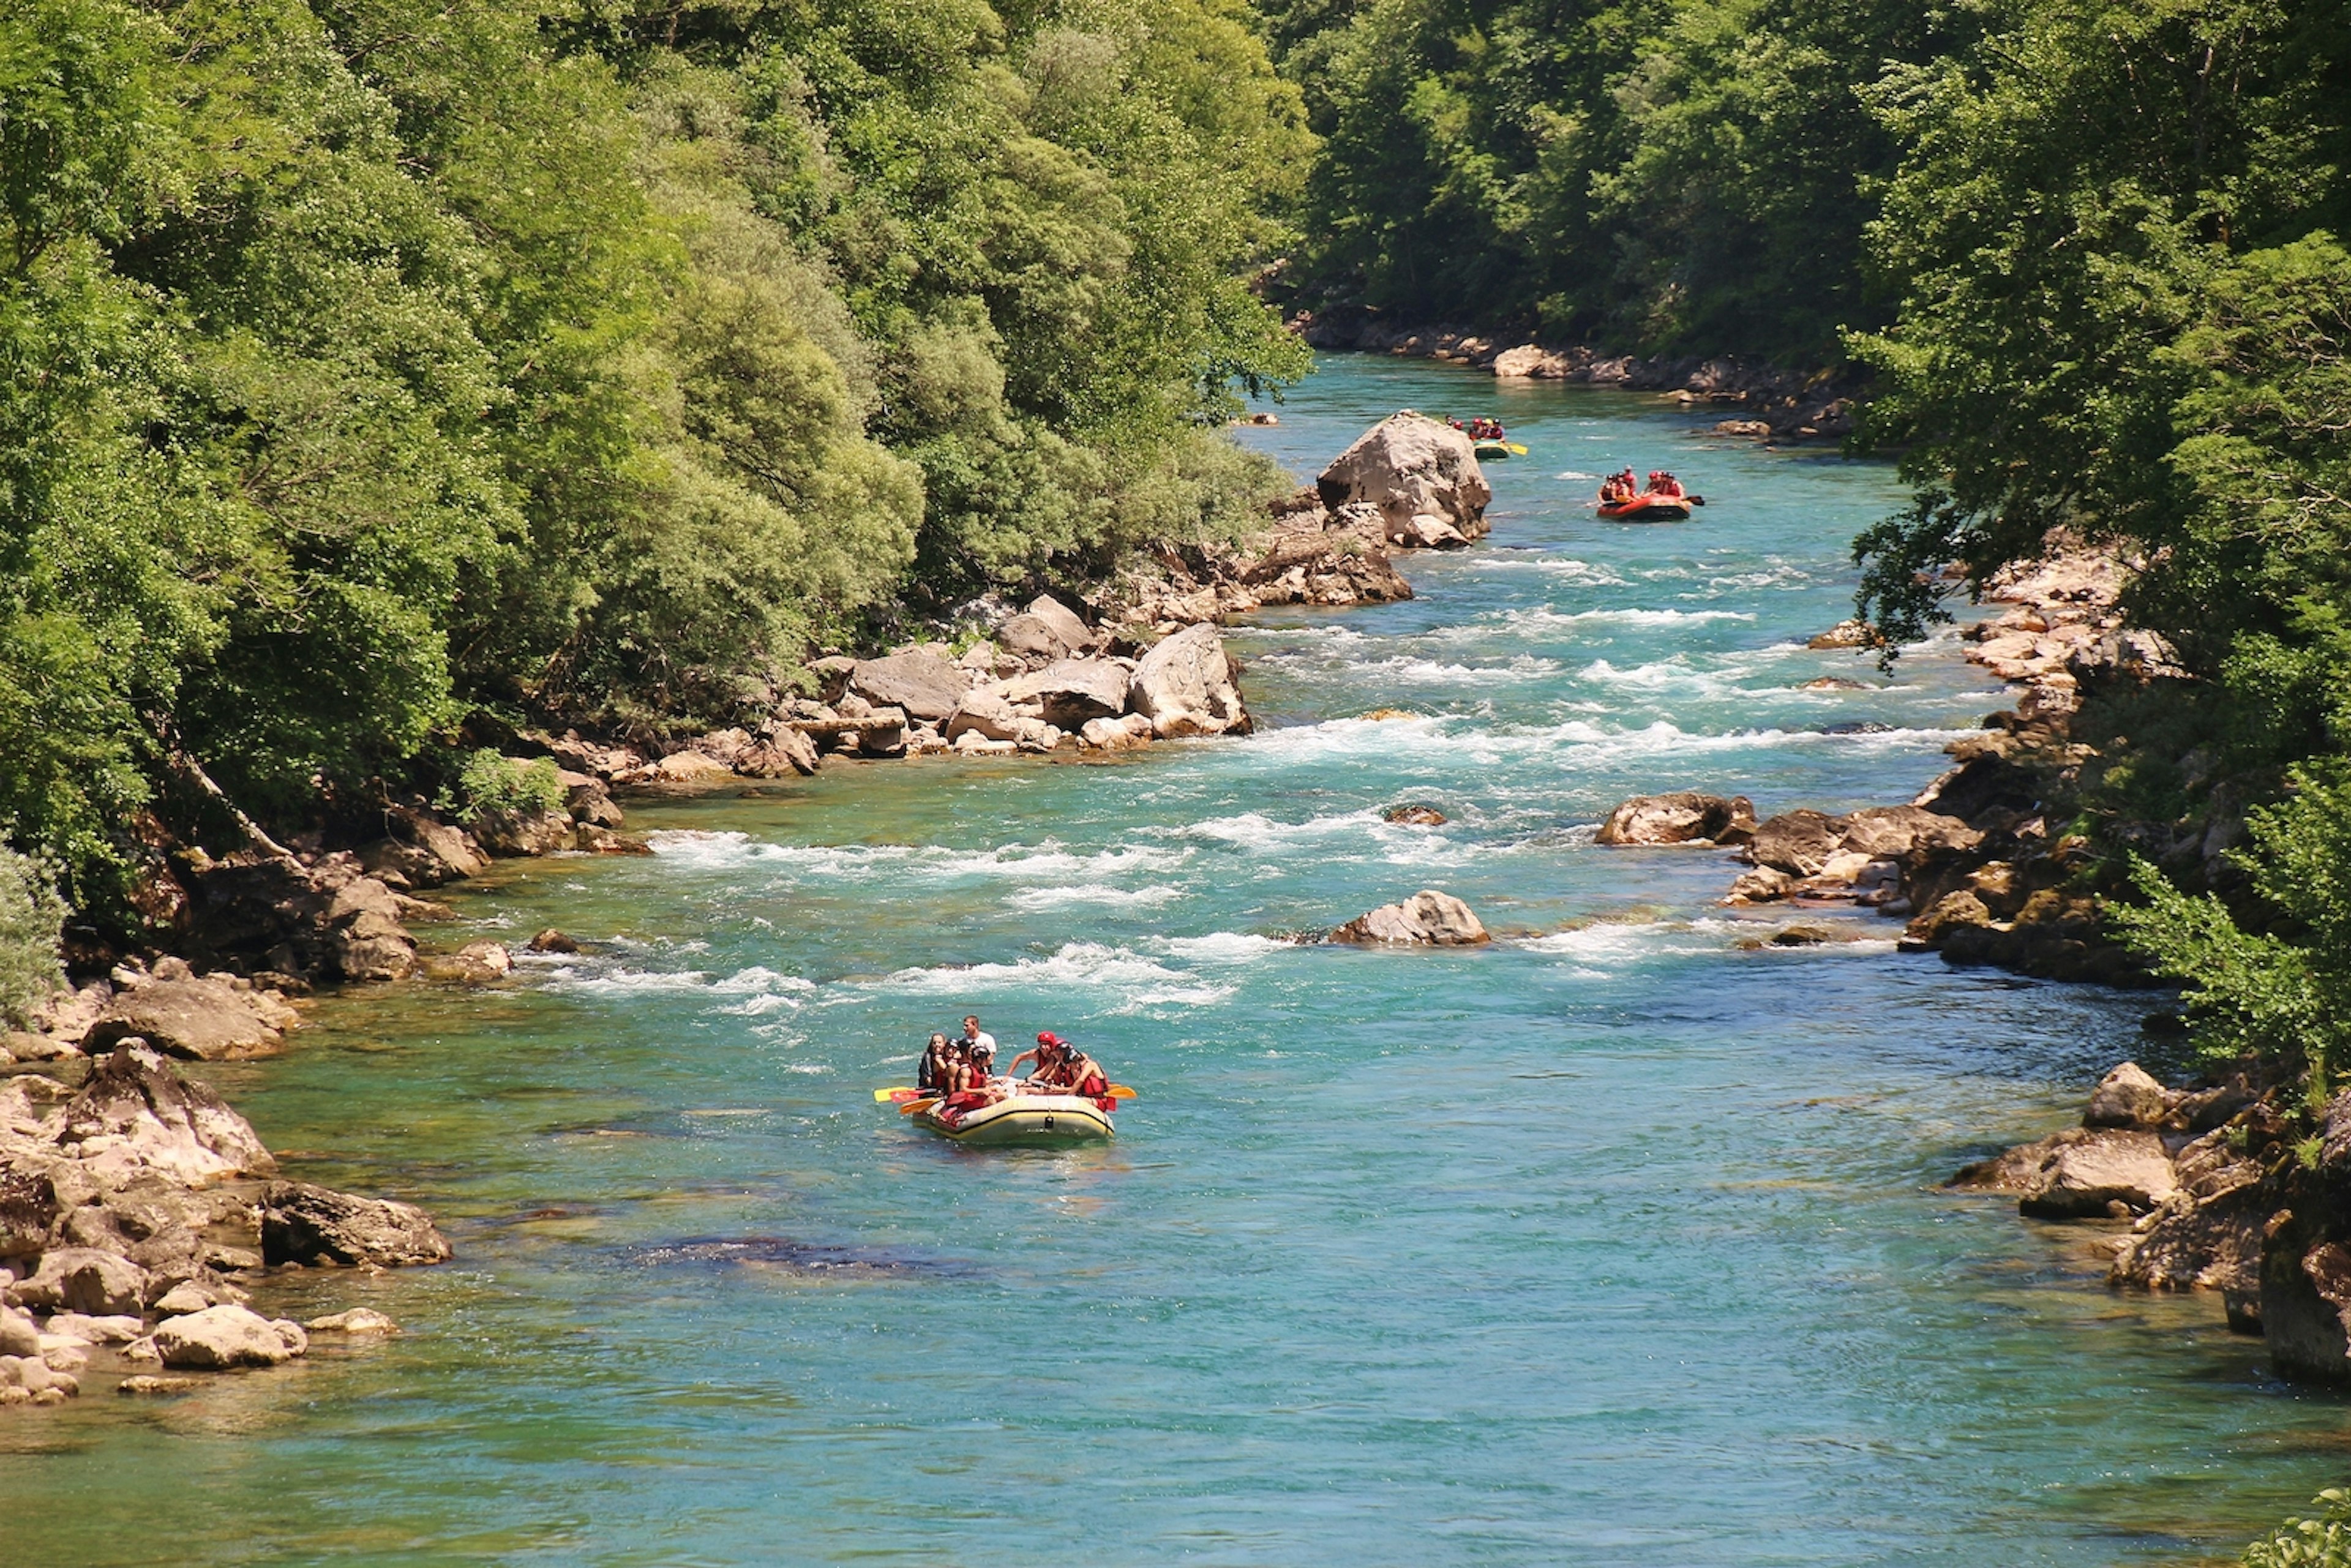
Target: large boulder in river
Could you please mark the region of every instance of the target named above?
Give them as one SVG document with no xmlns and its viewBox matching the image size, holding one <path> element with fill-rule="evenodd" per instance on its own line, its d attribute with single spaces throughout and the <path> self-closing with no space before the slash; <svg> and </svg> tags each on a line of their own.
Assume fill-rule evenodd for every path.
<svg viewBox="0 0 2351 1568">
<path fill-rule="evenodd" d="M 847 687 L 877 707 L 896 706 L 915 719 L 939 725 L 948 719 L 965 696 L 968 685 L 965 674 L 945 659 L 919 651 L 911 651 L 879 659 L 858 661 L 850 672 Z"/>
<path fill-rule="evenodd" d="M 1332 932 L 1332 942 L 1371 945 L 1468 946 L 1488 942 L 1490 936 L 1472 911 L 1459 898 L 1437 890 L 1423 890 L 1406 900 L 1373 910 Z"/>
<path fill-rule="evenodd" d="M 164 1365 L 217 1370 L 244 1365 L 275 1365 L 307 1351 L 307 1335 L 296 1323 L 267 1320 L 240 1305 L 225 1304 L 171 1318 L 159 1326 L 152 1337 Z"/>
<path fill-rule="evenodd" d="M 1039 703 L 1044 721 L 1065 730 L 1078 731 L 1091 719 L 1119 716 L 1126 712 L 1132 681 L 1125 668 L 1106 658 L 1061 659 L 1038 673 L 1016 677 L 1007 685 L 1005 695 L 1014 704 Z"/>
<path fill-rule="evenodd" d="M 281 1047 L 285 1030 L 298 1020 L 294 1010 L 276 992 L 260 992 L 220 975 L 199 977 L 184 973 L 172 977 L 156 977 L 118 992 L 110 1007 L 83 1038 L 84 1050 L 95 1052 L 111 1050 L 118 1041 L 136 1035 L 172 1056 L 202 1061 L 233 1060 L 272 1053 Z"/>
<path fill-rule="evenodd" d="M 262 1251 L 267 1264 L 406 1266 L 446 1261 L 452 1255 L 451 1248 L 422 1209 L 404 1203 L 363 1197 L 306 1183 L 276 1182 L 265 1191 L 262 1208 Z"/>
<path fill-rule="evenodd" d="M 1492 496 L 1467 434 L 1408 409 L 1389 417 L 1363 435 L 1325 469 L 1315 484 L 1325 507 L 1334 512 L 1350 502 L 1368 502 L 1380 509 L 1387 539 L 1415 546 L 1463 542 L 1487 533 L 1484 511 Z"/>
<path fill-rule="evenodd" d="M 1686 790 L 1629 799 L 1615 809 L 1595 834 L 1594 842 L 1606 845 L 1657 845 L 1705 841 L 1719 843 L 1743 841 L 1757 826 L 1751 802 L 1745 797 L 1726 798 Z"/>
<path fill-rule="evenodd" d="M 1188 627 L 1161 641 L 1144 654 L 1132 678 L 1129 701 L 1134 711 L 1151 719 L 1158 738 L 1247 731 L 1250 725 L 1236 683 L 1233 666 L 1215 627 L 1205 623 Z"/>
<path fill-rule="evenodd" d="M 143 1166 L 190 1186 L 237 1176 L 275 1174 L 276 1162 L 251 1127 L 209 1085 L 183 1078 L 165 1059 L 136 1041 L 124 1041 L 97 1064 L 66 1108 L 58 1144 L 94 1174 L 127 1176 Z"/>
</svg>

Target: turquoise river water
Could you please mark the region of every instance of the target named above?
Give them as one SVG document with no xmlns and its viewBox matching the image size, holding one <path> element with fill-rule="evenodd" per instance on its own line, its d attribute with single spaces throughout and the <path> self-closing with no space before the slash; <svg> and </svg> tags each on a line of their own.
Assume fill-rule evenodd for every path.
<svg viewBox="0 0 2351 1568">
<path fill-rule="evenodd" d="M 590 948 L 485 991 L 417 984 L 324 1001 L 284 1057 L 209 1071 L 298 1176 L 414 1199 L 441 1218 L 459 1257 L 439 1270 L 273 1281 L 262 1304 L 298 1314 L 372 1303 L 408 1332 L 163 1402 L 106 1396 L 0 1423 L 9 1560 L 87 1565 L 319 1563 L 1511 1564 L 2095 1564 L 2214 1560 L 2342 1475 L 2351 1410 L 2274 1382 L 2210 1301 L 2117 1297 L 2097 1283 L 2099 1227 L 2044 1227 L 1936 1185 L 1964 1159 L 2062 1123 L 2097 1071 L 2138 1050 L 2143 998 L 2028 983 L 1893 952 L 1893 922 L 1861 916 L 1862 941 L 1794 951 L 1742 948 L 1791 918 L 1717 904 L 1735 868 L 1715 851 L 1595 849 L 1591 829 L 1625 794 L 1687 786 L 1747 792 L 1763 811 L 1907 800 L 2001 695 L 1947 643 L 1916 651 L 1893 679 L 1800 640 L 1850 613 L 1849 538 L 1899 499 L 1886 470 L 1718 441 L 1656 400 L 1583 389 L 1510 388 L 1435 364 L 1337 359 L 1249 439 L 1305 475 L 1396 406 L 1500 413 L 1532 455 L 1496 466 L 1491 539 L 1405 563 L 1418 599 L 1351 612 L 1270 613 L 1232 633 L 1260 731 L 1120 758 L 834 765 L 812 779 L 632 808 L 656 855 L 515 863 L 459 895 L 446 945 L 560 925 Z M 969 1009 L 1008 1043 L 1048 1027 L 1074 1035 L 1138 1090 L 1112 1146 L 1075 1153 L 966 1151 L 927 1139 L 869 1094 L 906 1076 L 919 1040 Z M 1373 953 L 1279 941 L 1429 885 L 1464 896 L 1500 937 L 1479 951 Z M 1609 526 L 1588 509 L 1594 476 L 1620 464 L 1676 466 L 1711 504 L 1683 527 Z M 1388 826 L 1383 807 L 1433 802 L 1445 827 Z M 1867 690 L 1799 690 L 1830 674 Z"/>
</svg>

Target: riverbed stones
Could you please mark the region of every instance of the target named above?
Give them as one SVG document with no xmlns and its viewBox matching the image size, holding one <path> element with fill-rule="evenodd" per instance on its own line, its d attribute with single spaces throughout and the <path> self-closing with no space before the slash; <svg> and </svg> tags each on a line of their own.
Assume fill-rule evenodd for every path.
<svg viewBox="0 0 2351 1568">
<path fill-rule="evenodd" d="M 1130 750 L 1146 747 L 1153 741 L 1155 731 L 1153 721 L 1144 715 L 1130 714 L 1121 718 L 1099 718 L 1089 721 L 1081 727 L 1080 733 L 1082 744 L 1088 747 L 1108 751 Z"/>
<path fill-rule="evenodd" d="M 312 1319 L 303 1325 L 310 1333 L 332 1333 L 354 1335 L 392 1335 L 401 1332 L 396 1322 L 387 1315 L 370 1308 L 360 1307 Z"/>
<path fill-rule="evenodd" d="M 984 741 L 1016 743 L 1020 736 L 1021 716 L 1002 691 L 984 686 L 964 693 L 954 711 L 949 715 L 942 733 L 949 743 L 959 742 L 965 736 L 974 736 Z"/>
<path fill-rule="evenodd" d="M 1204 624 L 1186 628 L 1155 645 L 1141 658 L 1132 678 L 1130 701 L 1133 711 L 1152 720 L 1155 736 L 1162 739 L 1247 731 L 1250 725 L 1235 680 L 1235 670 L 1215 627 Z"/>
<path fill-rule="evenodd" d="M 1757 824 L 1751 802 L 1744 796 L 1727 798 L 1689 790 L 1632 798 L 1616 807 L 1595 834 L 1594 843 L 1608 845 L 1666 845 L 1697 841 L 1732 843 L 1743 841 L 1753 833 Z"/>
<path fill-rule="evenodd" d="M 1466 434 L 1408 409 L 1389 417 L 1353 443 L 1318 476 L 1316 486 L 1324 506 L 1334 512 L 1351 502 L 1366 502 L 1380 509 L 1386 538 L 1421 548 L 1478 538 L 1489 531 L 1483 515 L 1492 495 Z"/>
<path fill-rule="evenodd" d="M 1382 813 L 1383 821 L 1392 824 L 1413 826 L 1444 826 L 1448 820 L 1445 813 L 1436 806 L 1415 802 L 1390 807 Z"/>
<path fill-rule="evenodd" d="M 580 952 L 580 946 L 578 940 L 559 929 L 551 927 L 537 932 L 526 946 L 528 951 L 535 954 L 552 955 L 575 955 Z"/>
<path fill-rule="evenodd" d="M 226 1304 L 169 1319 L 156 1328 L 152 1339 L 165 1366 L 214 1370 L 241 1366 L 274 1366 L 308 1351 L 307 1336 L 298 1325 L 285 1320 L 268 1320 L 243 1306 Z"/>
<path fill-rule="evenodd" d="M 262 1253 L 267 1264 L 399 1267 L 439 1263 L 452 1257 L 452 1248 L 422 1210 L 402 1202 L 363 1197 L 306 1183 L 274 1182 L 263 1195 L 261 1218 Z"/>
<path fill-rule="evenodd" d="M 299 1017 L 277 992 L 258 990 L 219 975 L 198 977 L 149 977 L 133 988 L 122 989 L 82 1040 L 86 1051 L 110 1051 L 120 1040 L 136 1036 L 168 1054 L 188 1060 L 222 1061 L 272 1054 L 282 1047 L 285 1032 Z"/>
<path fill-rule="evenodd" d="M 1490 941 L 1489 935 L 1472 911 L 1459 898 L 1438 890 L 1424 890 L 1399 903 L 1380 906 L 1333 930 L 1329 940 L 1338 943 L 1384 946 L 1472 946 Z"/>
<path fill-rule="evenodd" d="M 426 969 L 436 977 L 469 984 L 486 984 L 504 978 L 511 973 L 514 964 L 510 951 L 502 944 L 486 940 L 468 944 L 454 954 L 442 956 L 428 961 Z"/>
</svg>

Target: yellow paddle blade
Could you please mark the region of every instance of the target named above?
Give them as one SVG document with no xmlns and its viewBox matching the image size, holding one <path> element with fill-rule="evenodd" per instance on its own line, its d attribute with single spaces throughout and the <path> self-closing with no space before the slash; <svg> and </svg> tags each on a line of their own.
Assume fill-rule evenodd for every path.
<svg viewBox="0 0 2351 1568">
<path fill-rule="evenodd" d="M 936 1098 L 920 1098 L 904 1103 L 899 1107 L 901 1114 L 912 1114 L 927 1110 L 938 1103 Z"/>
<path fill-rule="evenodd" d="M 1129 1100 L 1138 1097 L 1138 1092 L 1131 1087 L 1120 1084 L 1111 1084 L 1107 1091 L 1108 1097 L 1119 1100 Z"/>
<path fill-rule="evenodd" d="M 1516 443 L 1506 443 L 1508 449 L 1513 454 L 1519 455 L 1526 455 L 1529 452 L 1529 447 Z"/>
<path fill-rule="evenodd" d="M 873 1090 L 873 1098 L 876 1103 L 887 1102 L 904 1094 L 914 1092 L 903 1087 L 886 1087 Z"/>
</svg>

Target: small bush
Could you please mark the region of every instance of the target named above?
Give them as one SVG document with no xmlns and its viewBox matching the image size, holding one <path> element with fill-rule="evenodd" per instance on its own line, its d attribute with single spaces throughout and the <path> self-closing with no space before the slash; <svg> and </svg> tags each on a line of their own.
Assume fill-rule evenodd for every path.
<svg viewBox="0 0 2351 1568">
<path fill-rule="evenodd" d="M 68 906 L 57 892 L 53 871 L 47 862 L 0 845 L 0 1019 L 18 1028 L 28 1024 L 34 1009 L 65 981 L 58 944 Z"/>
<path fill-rule="evenodd" d="M 2248 1546 L 2241 1560 L 2246 1568 L 2351 1568 L 2351 1491 L 2331 1488 L 2319 1493 L 2313 1502 L 2324 1511 L 2318 1518 L 2291 1519 L 2267 1537 Z"/>
<path fill-rule="evenodd" d="M 556 762 L 546 758 L 526 760 L 507 758 L 493 749 L 482 748 L 469 755 L 459 773 L 458 792 L 464 815 L 472 819 L 493 811 L 536 815 L 559 809 L 567 798 Z"/>
</svg>

